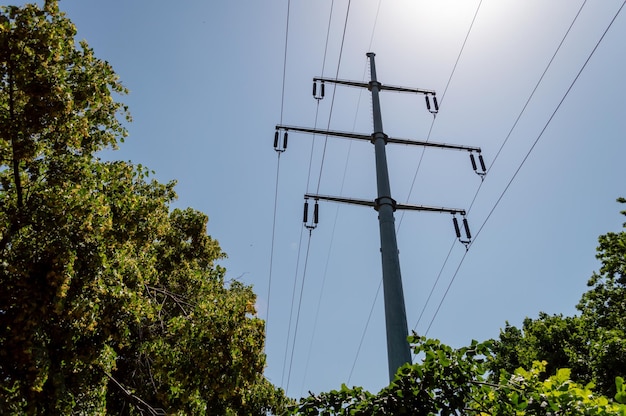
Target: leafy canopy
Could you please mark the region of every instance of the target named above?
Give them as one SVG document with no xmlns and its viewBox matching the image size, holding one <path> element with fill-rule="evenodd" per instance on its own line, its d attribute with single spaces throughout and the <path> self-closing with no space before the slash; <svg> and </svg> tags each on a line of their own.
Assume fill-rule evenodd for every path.
<svg viewBox="0 0 626 416">
<path fill-rule="evenodd" d="M 540 314 L 538 319 L 526 318 L 521 330 L 507 324 L 495 346 L 496 357 L 490 369 L 496 374 L 502 369 L 512 371 L 518 366 L 529 368 L 533 361 L 547 361 L 547 374 L 554 374 L 557 368 L 571 368 L 573 378 L 585 383 L 592 382 L 596 383 L 600 392 L 610 397 L 616 394 L 615 378 L 626 374 L 626 312 L 626 230 L 619 232 L 609 232 L 599 237 L 599 244 L 596 257 L 600 260 L 601 266 L 598 272 L 594 272 L 588 283 L 590 289 L 584 293 L 577 307 L 580 312 L 580 316 L 566 317 L 559 315 L 551 316 L 544 313 Z M 619 198 L 618 203 L 626 203 L 625 198 Z M 625 216 L 626 211 L 620 211 Z"/>
<path fill-rule="evenodd" d="M 124 120 L 130 120 L 127 109 L 115 99 L 127 92 L 108 62 L 98 59 L 85 41 L 75 43 L 76 28 L 59 9 L 56 1 L 46 1 L 44 8 L 29 4 L 22 7 L 6 6 L 0 7 L 0 240 L 0 414 L 161 414 L 264 414 L 269 410 L 280 411 L 285 396 L 264 378 L 264 324 L 254 313 L 255 296 L 250 288 L 236 281 L 225 282 L 225 270 L 216 263 L 225 256 L 217 242 L 206 234 L 207 216 L 194 210 L 170 210 L 175 195 L 173 183 L 162 184 L 150 178 L 148 169 L 125 162 L 107 162 L 97 159 L 98 150 L 116 148 L 126 135 Z"/>
<path fill-rule="evenodd" d="M 618 394 L 615 401 L 595 393 L 593 383 L 582 385 L 572 380 L 570 369 L 558 369 L 554 375 L 545 378 L 546 362 L 535 361 L 529 370 L 519 368 L 511 373 L 502 371 L 496 381 L 489 380 L 488 364 L 494 357 L 491 341 L 480 343 L 473 341 L 469 347 L 454 349 L 435 340 L 412 336 L 411 341 L 416 355 L 422 357 L 421 361 L 401 367 L 390 385 L 374 395 L 358 387 L 349 388 L 344 385 L 338 390 L 316 395 L 312 393 L 290 409 L 290 414 L 306 416 L 322 415 L 365 416 L 377 415 L 422 415 L 426 416 L 477 415 L 483 416 L 500 415 L 584 416 L 589 415 L 626 415 L 626 388 L 621 377 L 616 380 Z"/>
</svg>

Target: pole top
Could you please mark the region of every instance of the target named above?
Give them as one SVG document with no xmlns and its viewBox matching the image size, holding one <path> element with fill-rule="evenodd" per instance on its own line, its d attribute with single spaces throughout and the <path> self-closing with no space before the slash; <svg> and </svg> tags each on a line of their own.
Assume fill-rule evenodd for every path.
<svg viewBox="0 0 626 416">
<path fill-rule="evenodd" d="M 366 56 L 371 58 L 375 56 L 375 53 L 371 52 L 368 52 L 366 55 Z"/>
</svg>

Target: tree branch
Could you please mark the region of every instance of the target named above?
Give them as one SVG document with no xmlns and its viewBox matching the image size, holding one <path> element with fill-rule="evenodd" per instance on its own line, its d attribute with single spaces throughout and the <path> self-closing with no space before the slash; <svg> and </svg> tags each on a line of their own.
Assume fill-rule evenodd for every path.
<svg viewBox="0 0 626 416">
<path fill-rule="evenodd" d="M 131 403 L 137 408 L 142 415 L 147 411 L 149 415 L 156 416 L 163 416 L 167 413 L 161 408 L 155 408 L 151 406 L 137 396 L 133 394 L 127 389 L 110 374 L 103 371 L 104 374 L 115 384 L 128 400 Z"/>
<path fill-rule="evenodd" d="M 177 295 L 165 289 L 155 287 L 146 285 L 145 286 L 148 290 L 152 290 L 155 292 L 160 293 L 173 300 L 175 304 L 179 307 L 185 316 L 188 316 L 188 312 L 186 310 L 183 305 L 190 307 L 194 307 L 194 305 L 182 299 Z"/>
<path fill-rule="evenodd" d="M 9 106 L 9 116 L 10 138 L 12 150 L 12 161 L 13 175 L 15 184 L 18 210 L 22 210 L 23 204 L 22 187 L 19 169 L 19 161 L 16 149 L 16 143 L 17 139 L 14 125 L 15 117 L 14 86 L 13 65 L 9 54 L 8 63 L 8 72 Z"/>
</svg>

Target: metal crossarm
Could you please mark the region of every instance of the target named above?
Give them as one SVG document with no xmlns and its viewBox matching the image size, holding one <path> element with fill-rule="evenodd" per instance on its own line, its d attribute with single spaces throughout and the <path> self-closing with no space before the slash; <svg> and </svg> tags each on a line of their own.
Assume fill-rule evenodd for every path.
<svg viewBox="0 0 626 416">
<path fill-rule="evenodd" d="M 376 208 L 377 206 L 376 201 L 362 199 L 341 197 L 325 195 L 313 194 L 307 193 L 303 197 L 317 200 L 321 200 L 365 206 Z M 423 211 L 466 215 L 466 211 L 462 209 L 421 205 L 405 204 L 396 204 L 394 206 L 396 210 L 402 210 Z"/>
<path fill-rule="evenodd" d="M 277 130 L 291 131 L 312 134 L 326 135 L 343 138 L 362 140 L 372 142 L 373 138 L 373 135 L 369 135 L 356 133 L 310 128 L 282 125 L 276 125 Z M 386 142 L 389 143 L 419 146 L 440 148 L 481 153 L 481 148 L 479 147 L 469 146 L 416 140 L 390 137 L 386 137 Z"/>
<path fill-rule="evenodd" d="M 386 85 L 378 83 L 378 90 L 387 90 L 397 92 L 415 93 L 419 94 L 432 95 L 434 96 L 437 93 L 433 90 L 401 87 L 399 86 Z M 371 90 L 371 83 L 367 83 L 348 80 L 336 79 L 320 77 L 313 78 L 313 82 L 326 82 L 349 86 L 366 88 Z"/>
</svg>

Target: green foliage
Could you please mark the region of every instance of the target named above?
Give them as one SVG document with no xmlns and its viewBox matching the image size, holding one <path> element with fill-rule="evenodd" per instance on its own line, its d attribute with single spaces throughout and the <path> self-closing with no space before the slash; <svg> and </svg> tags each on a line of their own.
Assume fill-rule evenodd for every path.
<svg viewBox="0 0 626 416">
<path fill-rule="evenodd" d="M 541 312 L 538 319 L 525 319 L 521 330 L 507 323 L 505 329 L 501 332 L 499 340 L 494 341 L 494 358 L 490 363 L 489 368 L 492 373 L 492 379 L 497 378 L 501 370 L 511 373 L 520 367 L 531 368 L 534 361 L 543 361 L 547 362 L 545 374 L 549 375 L 554 374 L 558 368 L 571 368 L 574 379 L 584 383 L 590 382 L 593 378 L 589 371 L 589 348 L 586 342 L 587 336 L 585 324 L 580 317 L 564 317 L 560 315 L 552 316 Z"/>
<path fill-rule="evenodd" d="M 161 408 L 172 414 L 264 414 L 269 410 L 280 411 L 285 396 L 263 377 L 265 358 L 263 353 L 264 323 L 255 316 L 253 291 L 239 282 L 224 282 L 225 270 L 215 263 L 224 256 L 217 242 L 206 235 L 207 216 L 191 209 L 170 211 L 174 184 L 162 184 L 152 179 L 145 168 L 122 162 L 102 162 L 94 156 L 100 150 L 117 145 L 126 135 L 122 119 L 129 119 L 126 108 L 114 98 L 126 92 L 109 64 L 96 58 L 86 42 L 75 43 L 76 27 L 58 10 L 57 1 L 47 1 L 43 10 L 35 5 L 0 7 L 0 223 L 0 414 L 141 414 Z"/>
<path fill-rule="evenodd" d="M 584 385 L 572 381 L 570 369 L 558 369 L 555 374 L 545 379 L 546 363 L 535 361 L 530 370 L 518 369 L 511 375 L 503 372 L 500 378 L 500 384 L 488 395 L 495 400 L 487 400 L 482 404 L 481 415 L 498 415 L 502 414 L 521 415 L 564 415 L 573 416 L 596 415 L 626 415 L 626 406 L 597 394 L 593 390 L 595 386 L 592 382 Z"/>
<path fill-rule="evenodd" d="M 490 368 L 495 376 L 503 369 L 511 373 L 518 365 L 528 369 L 533 361 L 547 361 L 546 375 L 554 375 L 557 368 L 571 368 L 573 378 L 582 383 L 594 382 L 601 393 L 610 397 L 616 394 L 614 380 L 619 376 L 626 374 L 626 296 L 626 231 L 612 232 L 600 236 L 597 257 L 602 263 L 599 272 L 593 274 L 588 283 L 591 289 L 584 293 L 578 306 L 581 316 L 565 317 L 560 315 L 550 316 L 541 312 L 538 319 L 526 319 L 521 330 L 509 325 L 501 332 L 499 340 L 494 343 L 495 358 Z M 625 199 L 621 198 L 617 202 L 626 203 Z"/>
<path fill-rule="evenodd" d="M 598 272 L 593 274 L 588 283 L 590 289 L 583 296 L 577 307 L 581 312 L 581 317 L 585 321 L 592 360 L 590 366 L 593 371 L 594 377 L 599 387 L 612 394 L 616 392 L 609 381 L 619 376 L 626 374 L 626 322 L 624 318 L 626 314 L 626 230 L 619 233 L 611 232 L 599 237 L 599 244 L 596 257 L 601 261 L 602 265 Z M 625 198 L 619 198 L 618 203 L 626 203 Z M 622 210 L 621 214 L 626 215 L 626 210 Z M 622 225 L 626 229 L 626 222 Z"/>
<path fill-rule="evenodd" d="M 614 401 L 595 393 L 593 383 L 582 385 L 571 380 L 571 370 L 559 369 L 551 376 L 545 379 L 546 363 L 535 361 L 528 371 L 520 367 L 510 374 L 503 370 L 496 383 L 488 381 L 487 364 L 494 358 L 491 342 L 480 343 L 473 341 L 469 347 L 454 349 L 435 340 L 411 336 L 415 353 L 421 358 L 420 362 L 401 367 L 390 385 L 374 395 L 358 387 L 350 388 L 344 386 L 339 390 L 303 398 L 298 405 L 290 409 L 290 414 L 307 416 L 320 415 L 368 416 L 373 415 L 421 415 L 426 416 L 449 415 L 510 415 L 547 416 L 626 415 L 626 406 L 623 402 L 626 395 L 626 389 L 621 378 L 617 379 L 618 390 L 622 393 Z"/>
<path fill-rule="evenodd" d="M 350 390 L 344 385 L 341 390 L 317 395 L 311 395 L 301 401 L 291 414 L 300 415 L 408 415 L 454 415 L 458 409 L 463 410 L 467 404 L 472 402 L 484 379 L 486 356 L 489 355 L 490 344 L 473 342 L 471 346 L 456 350 L 436 340 L 413 336 L 411 340 L 415 354 L 422 357 L 422 362 L 401 367 L 390 385 L 375 395 L 356 387 Z"/>
</svg>

